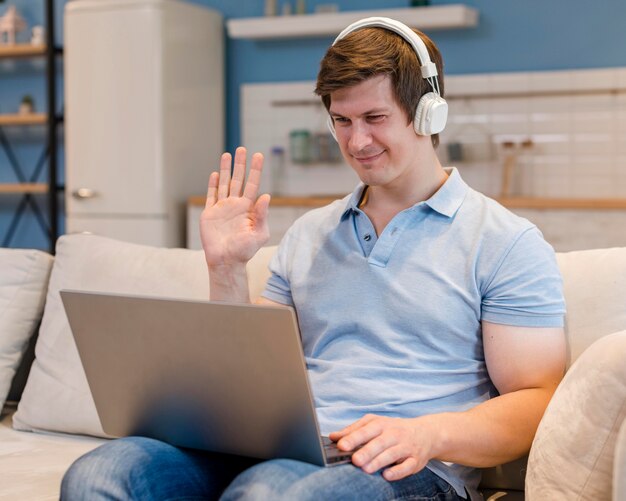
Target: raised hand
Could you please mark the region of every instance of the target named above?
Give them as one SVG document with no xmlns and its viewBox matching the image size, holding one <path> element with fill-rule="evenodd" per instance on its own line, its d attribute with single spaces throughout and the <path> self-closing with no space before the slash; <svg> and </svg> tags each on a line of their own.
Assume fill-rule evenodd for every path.
<svg viewBox="0 0 626 501">
<path fill-rule="evenodd" d="M 235 154 L 233 173 L 231 178 L 231 155 L 225 152 L 221 158 L 219 173 L 215 172 L 210 175 L 206 203 L 200 219 L 200 235 L 208 267 L 240 265 L 245 264 L 269 240 L 269 231 L 267 219 L 270 196 L 266 194 L 257 197 L 263 165 L 263 154 L 255 153 L 252 157 L 249 175 L 246 181 L 246 148 L 238 147 Z"/>
</svg>

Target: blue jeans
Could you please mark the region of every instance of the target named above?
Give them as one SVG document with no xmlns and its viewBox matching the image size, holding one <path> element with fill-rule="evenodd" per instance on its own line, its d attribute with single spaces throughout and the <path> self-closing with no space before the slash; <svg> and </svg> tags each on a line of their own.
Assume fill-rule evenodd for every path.
<svg viewBox="0 0 626 501">
<path fill-rule="evenodd" d="M 325 468 L 294 460 L 282 459 L 261 462 L 246 458 L 181 449 L 149 438 L 131 437 L 109 442 L 77 460 L 66 473 L 61 486 L 61 501 L 88 500 L 140 500 L 144 501 L 213 499 L 230 500 L 288 500 L 292 501 L 328 499 L 337 500 L 432 500 L 444 501 L 460 499 L 450 485 L 427 469 L 400 481 L 388 482 L 379 474 L 370 475 L 350 464 Z"/>
</svg>

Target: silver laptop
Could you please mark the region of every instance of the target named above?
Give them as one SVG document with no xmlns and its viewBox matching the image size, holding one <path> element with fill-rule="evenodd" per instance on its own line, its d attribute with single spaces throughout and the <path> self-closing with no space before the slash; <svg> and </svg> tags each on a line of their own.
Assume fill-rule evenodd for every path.
<svg viewBox="0 0 626 501">
<path fill-rule="evenodd" d="M 306 369 L 295 312 L 290 308 L 108 294 L 63 290 L 61 294 L 65 309 L 104 432 L 115 437 L 136 435 L 151 437 L 178 446 L 264 459 L 289 458 L 326 466 L 350 462 L 350 454 L 338 450 L 333 442 L 320 435 Z"/>
</svg>

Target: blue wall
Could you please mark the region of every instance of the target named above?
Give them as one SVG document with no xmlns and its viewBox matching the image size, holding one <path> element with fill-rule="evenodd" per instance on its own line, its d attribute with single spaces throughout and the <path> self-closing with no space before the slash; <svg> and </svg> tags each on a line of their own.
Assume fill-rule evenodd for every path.
<svg viewBox="0 0 626 501">
<path fill-rule="evenodd" d="M 465 4 L 475 7 L 481 14 L 478 28 L 429 32 L 444 56 L 446 72 L 450 74 L 546 70 L 626 66 L 626 31 L 623 24 L 626 19 L 626 3 L 621 0 L 599 0 L 594 2 L 579 0 L 464 0 Z M 315 80 L 319 62 L 331 40 L 330 38 L 277 41 L 226 40 L 227 127 L 226 148 L 232 151 L 240 142 L 239 105 L 239 88 L 242 83 L 258 82 Z M 18 72 L 0 65 L 0 112 L 9 110 L 25 89 L 34 94 L 37 102 L 45 106 L 43 80 L 32 64 L 23 66 Z M 216 9 L 227 18 L 262 16 L 264 0 L 190 0 L 197 4 Z M 341 11 L 407 7 L 409 0 L 335 0 Z M 45 241 L 32 216 L 24 220 L 17 237 L 10 246 L 47 247 Z M 30 25 L 42 23 L 43 9 L 41 0 L 13 0 Z M 0 240 L 6 230 L 17 197 L 0 198 Z M 32 163 L 37 154 L 33 138 L 28 136 L 22 138 L 19 154 L 24 156 L 24 163 Z M 56 0 L 58 41 L 62 32 L 61 13 L 65 2 Z M 6 159 L 0 151 L 0 183 L 9 176 Z M 308 11 L 312 11 L 315 5 L 329 2 L 307 0 Z M 461 1 L 431 0 L 432 5 L 452 4 Z M 0 8 L 0 15 L 7 9 L 4 3 Z"/>
</svg>

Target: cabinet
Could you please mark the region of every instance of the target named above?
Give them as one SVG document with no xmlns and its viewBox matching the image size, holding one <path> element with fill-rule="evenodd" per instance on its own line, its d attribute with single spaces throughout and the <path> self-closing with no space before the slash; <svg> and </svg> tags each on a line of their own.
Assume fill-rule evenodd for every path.
<svg viewBox="0 0 626 501">
<path fill-rule="evenodd" d="M 0 243 L 2 247 L 8 247 L 12 245 L 19 224 L 28 209 L 32 211 L 36 221 L 46 238 L 48 246 L 47 250 L 53 251 L 55 242 L 59 233 L 58 224 L 59 211 L 58 191 L 62 190 L 57 181 L 58 151 L 58 129 L 63 119 L 61 115 L 56 113 L 56 57 L 62 53 L 62 49 L 55 47 L 54 10 L 54 0 L 45 0 L 46 45 L 21 44 L 0 46 L 0 59 L 42 58 L 45 62 L 45 74 L 47 105 L 47 113 L 9 114 L 0 114 L 0 149 L 7 161 L 0 161 L 0 169 L 8 169 L 13 175 L 14 181 L 0 183 L 0 196 L 17 195 L 17 202 L 12 205 L 12 214 L 6 227 L 0 227 Z M 15 153 L 6 129 L 10 127 L 41 127 L 45 127 L 45 145 L 35 167 L 30 174 L 27 174 Z M 42 209 L 36 198 L 45 197 L 45 209 Z M 0 74 L 0 80 L 5 72 L 4 68 Z"/>
</svg>

